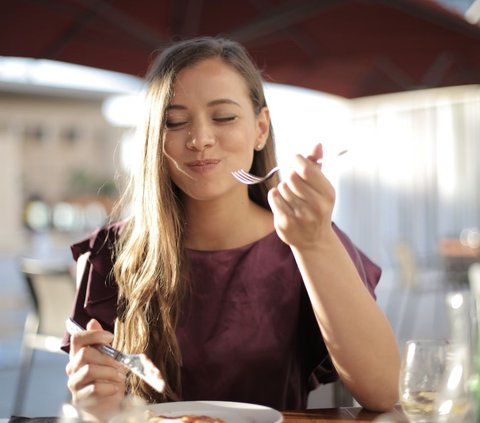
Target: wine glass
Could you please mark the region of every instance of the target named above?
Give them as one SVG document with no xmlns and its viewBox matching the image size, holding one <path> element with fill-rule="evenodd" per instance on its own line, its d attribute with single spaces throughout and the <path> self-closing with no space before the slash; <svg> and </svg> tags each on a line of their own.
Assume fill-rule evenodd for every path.
<svg viewBox="0 0 480 423">
<path fill-rule="evenodd" d="M 147 404 L 141 397 L 127 395 L 123 400 L 118 410 L 111 413 L 107 418 L 106 416 L 101 419 L 93 416 L 86 411 L 85 404 L 92 404 L 92 400 L 78 404 L 74 404 L 70 402 L 62 404 L 59 415 L 58 423 L 85 423 L 97 421 L 112 423 L 148 423 L 150 414 L 148 410 Z"/>
<path fill-rule="evenodd" d="M 443 379 L 447 364 L 449 344 L 446 340 L 424 339 L 422 340 L 410 340 L 406 342 L 401 366 L 399 383 L 400 403 L 403 411 L 407 417 L 411 422 L 425 423 L 436 422 L 438 417 L 437 408 L 437 398 L 443 387 Z"/>
<path fill-rule="evenodd" d="M 447 294 L 446 300 L 450 323 L 450 341 L 448 367 L 444 375 L 444 382 L 442 391 L 437 398 L 438 402 L 437 407 L 439 415 L 438 423 L 463 422 L 469 422 L 476 421 L 474 417 L 475 401 L 472 390 L 476 379 L 476 374 L 473 370 L 472 351 L 475 351 L 475 345 L 474 334 L 476 323 L 474 315 L 475 311 L 475 306 L 472 295 L 467 291 L 465 292 L 451 292 Z"/>
</svg>

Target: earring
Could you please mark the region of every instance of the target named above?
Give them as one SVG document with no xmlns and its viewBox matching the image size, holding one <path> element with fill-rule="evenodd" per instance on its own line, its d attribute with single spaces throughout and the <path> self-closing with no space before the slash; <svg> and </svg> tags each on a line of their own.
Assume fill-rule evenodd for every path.
<svg viewBox="0 0 480 423">
<path fill-rule="evenodd" d="M 263 146 L 263 145 L 262 143 L 258 143 L 255 147 L 256 150 L 258 151 L 262 150 Z"/>
</svg>

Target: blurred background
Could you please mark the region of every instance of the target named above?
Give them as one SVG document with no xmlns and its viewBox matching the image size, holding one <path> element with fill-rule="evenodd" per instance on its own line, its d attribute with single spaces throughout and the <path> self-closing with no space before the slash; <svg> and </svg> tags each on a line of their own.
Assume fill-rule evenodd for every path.
<svg viewBox="0 0 480 423">
<path fill-rule="evenodd" d="M 0 418 L 15 414 L 35 416 L 56 415 L 62 402 L 68 400 L 64 371 L 67 355 L 53 353 L 64 319 L 73 299 L 74 285 L 70 245 L 106 222 L 129 173 L 135 145 L 135 125 L 141 105 L 142 78 L 154 54 L 170 41 L 196 35 L 224 35 L 243 42 L 262 70 L 275 132 L 279 164 L 286 165 L 295 153 L 307 154 L 314 144 L 322 141 L 326 152 L 348 147 L 350 153 L 323 168 L 338 190 L 334 220 L 364 252 L 384 268 L 376 298 L 393 325 L 399 344 L 412 337 L 444 337 L 449 330 L 443 302 L 446 290 L 467 288 L 467 266 L 480 259 L 480 30 L 480 2 L 471 0 L 247 0 L 171 0 L 131 2 L 127 0 L 0 0 Z M 57 292 L 58 282 L 39 294 L 34 282 L 39 275 L 45 278 L 63 277 L 71 287 Z M 312 395 L 311 406 L 329 406 L 331 392 L 322 389 Z M 40 330 L 46 332 L 47 338 L 35 337 Z M 20 385 L 25 398 L 16 394 Z"/>
</svg>

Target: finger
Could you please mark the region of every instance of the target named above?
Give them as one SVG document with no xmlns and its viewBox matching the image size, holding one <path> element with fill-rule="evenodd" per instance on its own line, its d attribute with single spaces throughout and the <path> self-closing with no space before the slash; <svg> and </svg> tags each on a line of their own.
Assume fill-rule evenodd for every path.
<svg viewBox="0 0 480 423">
<path fill-rule="evenodd" d="M 70 357 L 69 363 L 67 364 L 66 369 L 68 375 L 72 374 L 76 372 L 85 365 L 92 364 L 104 366 L 108 366 L 114 368 L 118 370 L 123 370 L 123 365 L 115 360 L 111 357 L 97 350 L 96 348 L 88 346 L 84 346 L 74 355 Z"/>
<path fill-rule="evenodd" d="M 280 192 L 277 187 L 271 189 L 268 193 L 267 199 L 272 210 L 275 220 L 278 221 L 283 217 L 288 216 L 293 216 L 293 211 L 286 201 L 283 198 Z"/>
<path fill-rule="evenodd" d="M 87 330 L 103 330 L 103 328 L 99 322 L 95 319 L 91 319 L 87 324 Z"/>
<path fill-rule="evenodd" d="M 87 331 L 71 335 L 70 344 L 70 351 L 69 353 L 71 357 L 75 355 L 82 348 L 87 346 L 100 345 L 108 345 L 113 341 L 113 336 L 110 332 L 97 330 L 95 331 Z"/>
<path fill-rule="evenodd" d="M 278 186 L 279 190 L 286 201 L 294 208 L 296 204 L 301 205 L 305 202 L 311 202 L 317 195 L 318 197 L 318 192 L 311 187 L 307 181 L 306 181 L 299 175 L 294 171 L 289 174 L 284 179 Z"/>
<path fill-rule="evenodd" d="M 309 179 L 320 176 L 322 174 L 321 169 L 321 165 L 316 162 L 304 157 L 301 155 L 295 155 L 292 165 L 293 171 L 300 175 L 304 179 Z"/>
<path fill-rule="evenodd" d="M 277 186 L 282 198 L 285 202 L 290 208 L 296 218 L 304 218 L 312 214 L 308 212 L 309 204 L 301 197 L 296 195 L 292 191 L 288 182 L 284 181 Z M 292 177 L 296 177 L 293 174 Z"/>
<path fill-rule="evenodd" d="M 297 174 L 292 174 L 289 178 L 285 180 L 287 187 L 290 192 L 289 197 L 287 197 L 288 193 L 282 191 L 282 195 L 286 198 L 293 198 L 291 206 L 295 210 L 297 217 L 308 218 L 316 218 L 332 213 L 335 201 L 335 190 L 328 180 L 325 177 L 325 183 L 320 190 L 314 189 L 310 184 L 305 181 Z"/>
<path fill-rule="evenodd" d="M 330 182 L 323 173 L 320 166 L 301 156 L 296 156 L 292 165 L 294 173 L 298 174 L 301 179 L 315 191 L 331 198 L 334 194 L 334 189 Z M 295 182 L 297 180 L 291 179 Z M 300 188 L 300 185 L 296 186 Z"/>
<path fill-rule="evenodd" d="M 307 157 L 307 159 L 311 161 L 316 162 L 322 158 L 323 156 L 323 146 L 320 142 L 319 144 L 315 145 L 312 151 Z"/>
<path fill-rule="evenodd" d="M 113 340 L 113 334 L 107 331 L 103 330 L 100 324 L 96 320 L 92 319 L 87 325 L 87 330 L 77 333 L 71 335 L 70 344 L 71 342 L 70 351 L 70 356 L 75 355 L 79 349 L 87 345 L 110 344 Z"/>
<path fill-rule="evenodd" d="M 277 188 L 282 198 L 289 207 L 293 209 L 295 205 L 300 199 L 295 196 L 289 187 L 287 182 L 284 180 L 277 185 Z"/>
<path fill-rule="evenodd" d="M 88 385 L 77 391 L 72 395 L 75 404 L 87 404 L 92 405 L 92 399 L 100 400 L 108 398 L 121 392 L 121 386 L 100 381 L 93 384 Z"/>
<path fill-rule="evenodd" d="M 105 385 L 112 385 L 117 392 L 125 389 L 125 384 L 126 374 L 120 371 L 116 371 L 115 369 L 103 366 L 90 365 L 86 365 L 77 372 L 69 376 L 67 384 L 68 388 L 72 393 L 74 395 L 83 390 L 87 386 L 100 384 Z"/>
<path fill-rule="evenodd" d="M 125 381 L 126 375 L 124 371 L 108 366 L 104 366 L 93 364 L 87 364 L 82 367 L 76 372 L 69 377 L 68 384 L 72 390 L 77 391 L 89 384 L 95 383 L 99 381 L 115 384 L 123 384 Z"/>
<path fill-rule="evenodd" d="M 329 204 L 323 201 L 320 195 L 304 183 L 302 183 L 303 186 L 301 190 L 296 190 L 296 192 L 292 189 L 292 185 L 286 184 L 280 188 L 282 195 L 293 210 L 293 214 L 298 221 L 304 223 L 316 221 L 327 211 Z"/>
</svg>

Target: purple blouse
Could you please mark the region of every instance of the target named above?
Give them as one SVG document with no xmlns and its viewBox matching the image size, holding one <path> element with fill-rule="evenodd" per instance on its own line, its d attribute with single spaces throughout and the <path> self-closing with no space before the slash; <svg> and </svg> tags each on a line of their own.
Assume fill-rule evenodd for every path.
<svg viewBox="0 0 480 423">
<path fill-rule="evenodd" d="M 183 400 L 218 400 L 256 403 L 279 409 L 301 409 L 306 407 L 308 393 L 320 383 L 332 382 L 338 378 L 329 356 L 317 323 L 302 279 L 290 248 L 274 232 L 257 241 L 242 247 L 221 251 L 207 251 L 187 250 L 189 263 L 191 288 L 176 330 L 183 360 L 182 379 Z M 91 252 L 71 315 L 84 326 L 93 316 L 108 330 L 113 331 L 113 324 L 116 317 L 117 287 L 111 273 L 113 263 L 112 248 L 122 225 L 117 223 L 101 229 L 88 239 L 72 246 L 74 258 L 86 252 Z M 334 225 L 335 230 L 353 260 L 366 287 L 372 295 L 380 277 L 380 268 L 373 263 Z M 68 351 L 70 338 L 65 334 L 63 350 Z"/>
</svg>

